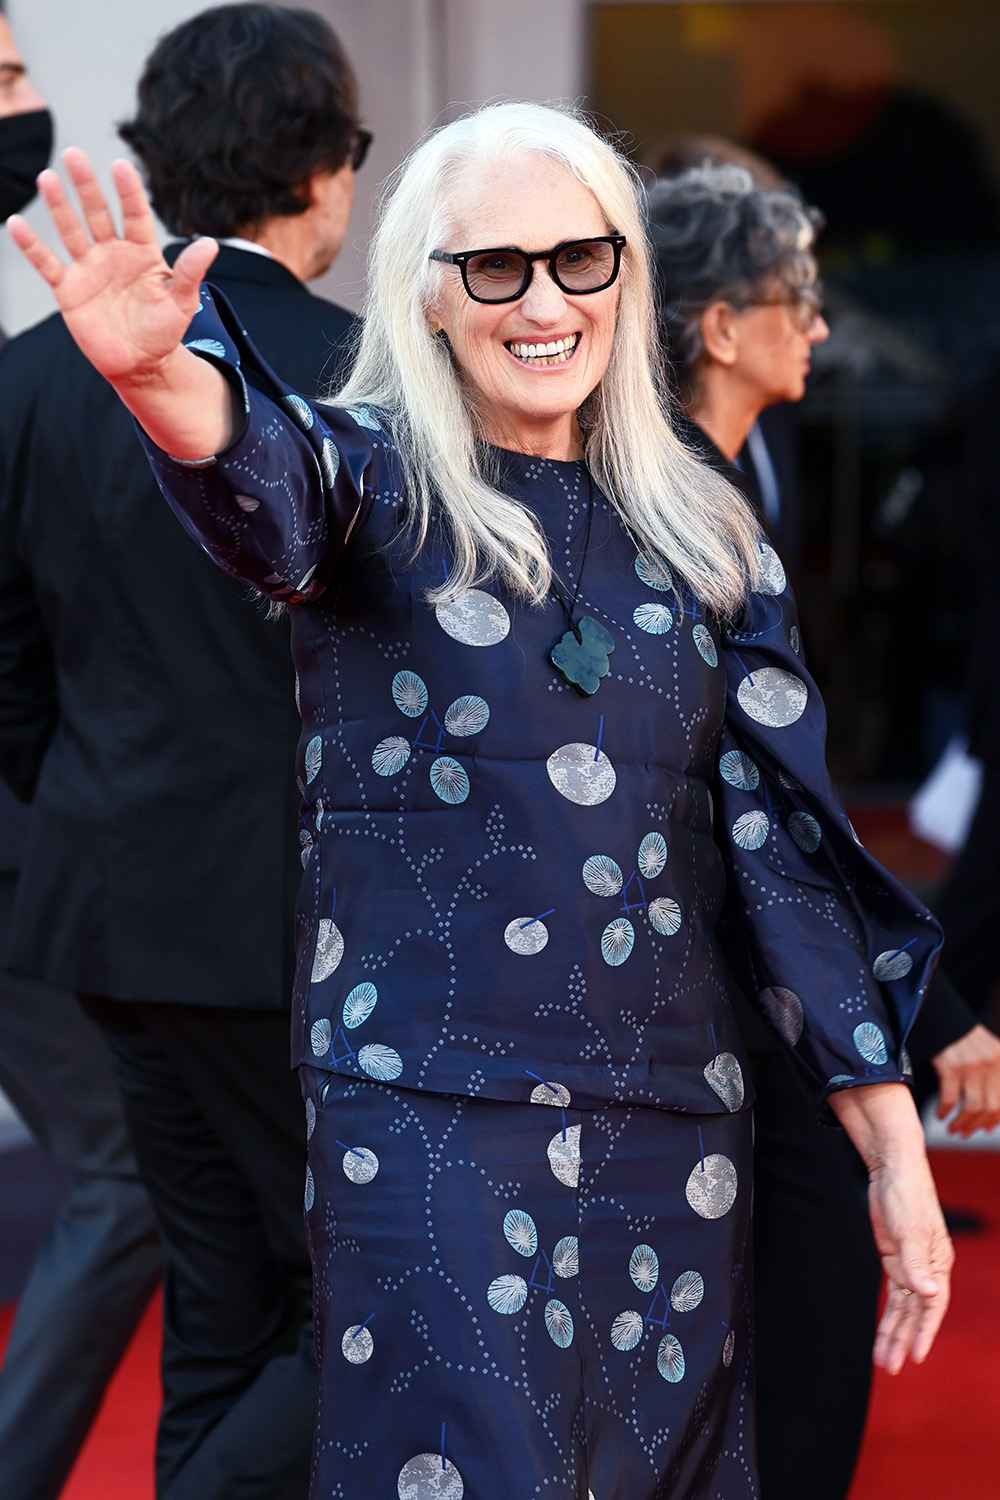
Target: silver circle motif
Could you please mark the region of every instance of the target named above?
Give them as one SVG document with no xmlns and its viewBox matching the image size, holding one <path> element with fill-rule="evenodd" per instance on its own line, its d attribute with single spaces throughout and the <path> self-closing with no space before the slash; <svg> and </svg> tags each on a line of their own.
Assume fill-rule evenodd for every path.
<svg viewBox="0 0 1000 1500">
<path fill-rule="evenodd" d="M 342 1339 L 341 1349 L 346 1360 L 351 1364 L 358 1365 L 365 1363 L 370 1359 L 373 1352 L 374 1344 L 373 1337 L 367 1328 L 362 1325 L 353 1325 L 347 1329 Z"/>
<path fill-rule="evenodd" d="M 785 570 L 776 551 L 768 543 L 762 543 L 758 560 L 758 576 L 757 591 L 763 594 L 775 596 L 783 593 L 787 584 Z"/>
<path fill-rule="evenodd" d="M 729 1158 L 719 1153 L 713 1153 L 708 1155 L 693 1168 L 686 1185 L 686 1197 L 689 1205 L 700 1217 L 710 1220 L 721 1218 L 730 1211 L 736 1199 L 738 1187 L 736 1168 Z"/>
<path fill-rule="evenodd" d="M 581 1126 L 577 1124 L 568 1127 L 553 1137 L 547 1148 L 547 1154 L 551 1170 L 558 1181 L 566 1186 L 574 1188 L 578 1187 L 581 1163 L 581 1151 L 580 1146 Z"/>
<path fill-rule="evenodd" d="M 438 623 L 449 636 L 463 644 L 478 647 L 487 647 L 500 643 L 508 635 L 511 625 L 510 616 L 502 603 L 490 594 L 478 589 L 468 589 L 452 602 L 436 605 L 435 612 Z"/>
<path fill-rule="evenodd" d="M 718 1054 L 704 1069 L 704 1075 L 708 1083 L 730 1112 L 737 1112 L 742 1106 L 745 1094 L 745 1087 L 741 1068 L 736 1056 L 727 1051 Z"/>
<path fill-rule="evenodd" d="M 346 1150 L 342 1162 L 342 1168 L 347 1179 L 356 1185 L 365 1185 L 372 1181 L 378 1173 L 380 1164 L 377 1155 L 368 1148 L 356 1147 Z"/>
<path fill-rule="evenodd" d="M 504 932 L 504 942 L 513 953 L 525 956 L 533 956 L 541 952 L 549 941 L 549 933 L 544 921 L 525 916 L 516 918 L 507 925 Z"/>
<path fill-rule="evenodd" d="M 549 1080 L 535 1086 L 532 1090 L 530 1096 L 530 1102 L 565 1108 L 571 1104 L 571 1093 L 563 1084 L 553 1084 Z"/>
<path fill-rule="evenodd" d="M 464 1482 L 456 1467 L 439 1453 L 424 1453 L 411 1458 L 401 1469 L 397 1482 L 397 1493 L 400 1500 L 462 1500 L 464 1493 Z"/>
<path fill-rule="evenodd" d="M 321 983 L 331 976 L 339 965 L 344 953 L 344 938 L 332 919 L 321 919 L 318 925 L 317 937 L 311 974 L 311 983 Z"/>
<path fill-rule="evenodd" d="M 737 690 L 737 698 L 741 708 L 750 718 L 767 727 L 786 727 L 798 721 L 805 710 L 809 693 L 804 682 L 792 673 L 777 667 L 763 667 L 754 670 L 741 681 Z"/>
<path fill-rule="evenodd" d="M 607 756 L 593 745 L 582 742 L 573 742 L 561 746 L 548 757 L 546 768 L 551 783 L 559 793 L 573 803 L 583 806 L 596 806 L 607 800 L 615 790 L 617 779 L 615 770 Z"/>
</svg>

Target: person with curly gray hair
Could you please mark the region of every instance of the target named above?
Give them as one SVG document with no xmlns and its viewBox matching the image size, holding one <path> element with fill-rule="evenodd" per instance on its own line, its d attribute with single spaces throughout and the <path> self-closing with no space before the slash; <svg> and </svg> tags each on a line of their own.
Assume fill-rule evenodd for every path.
<svg viewBox="0 0 1000 1500">
<path fill-rule="evenodd" d="M 756 1091 L 754 1239 L 759 1460 L 762 1500 L 846 1500 L 866 1421 L 880 1273 L 866 1208 L 867 1174 L 845 1135 L 819 1128 L 791 1059 L 741 996 L 734 999 L 749 1053 Z M 805 205 L 765 162 L 718 160 L 728 143 L 713 142 L 715 157 L 655 181 L 647 201 L 660 290 L 661 331 L 682 409 L 677 422 L 690 447 L 739 488 L 767 524 L 773 521 L 765 501 L 768 453 L 756 421 L 772 403 L 796 402 L 803 396 L 811 346 L 827 336 L 813 244 L 823 216 Z M 907 1043 L 915 1063 L 932 1059 L 940 1077 L 946 1115 L 962 1099 L 952 1130 L 964 1134 L 995 1123 L 996 1116 L 971 1106 L 976 1094 L 997 1096 L 1000 1046 L 938 970 Z"/>
<path fill-rule="evenodd" d="M 661 292 L 661 329 L 683 410 L 730 464 L 735 460 L 760 413 L 775 402 L 802 399 L 812 346 L 826 338 L 829 332 L 821 313 L 822 293 L 813 246 L 822 218 L 817 209 L 806 207 L 791 190 L 758 186 L 747 167 L 707 162 L 676 177 L 657 181 L 649 192 L 649 228 L 656 256 Z"/>
</svg>

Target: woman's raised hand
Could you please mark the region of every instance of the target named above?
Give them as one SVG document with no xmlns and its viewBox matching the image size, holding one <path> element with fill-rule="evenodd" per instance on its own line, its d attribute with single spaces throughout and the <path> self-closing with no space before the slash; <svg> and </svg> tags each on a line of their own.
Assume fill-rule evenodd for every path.
<svg viewBox="0 0 1000 1500">
<path fill-rule="evenodd" d="M 218 248 L 213 240 L 197 240 L 184 250 L 171 271 L 157 245 L 152 215 L 137 171 L 128 161 L 116 160 L 111 169 L 121 206 L 122 234 L 117 233 L 110 209 L 85 152 L 72 147 L 63 154 L 65 166 L 79 199 L 83 219 L 77 213 L 57 172 L 47 169 L 38 179 L 39 190 L 70 259 L 68 265 L 17 215 L 7 221 L 11 237 L 52 288 L 69 329 L 85 356 L 114 384 L 146 378 L 177 348 L 198 305 L 199 285 Z"/>
</svg>

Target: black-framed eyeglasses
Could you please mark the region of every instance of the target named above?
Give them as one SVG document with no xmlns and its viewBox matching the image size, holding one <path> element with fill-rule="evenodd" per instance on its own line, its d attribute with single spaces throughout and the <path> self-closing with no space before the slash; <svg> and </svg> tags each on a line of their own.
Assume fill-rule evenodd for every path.
<svg viewBox="0 0 1000 1500">
<path fill-rule="evenodd" d="M 517 301 L 526 293 L 532 280 L 535 261 L 547 261 L 550 278 L 566 294 L 577 296 L 598 292 L 612 285 L 619 274 L 622 250 L 627 243 L 624 235 L 608 235 L 585 239 L 564 241 L 549 251 L 533 252 L 507 247 L 453 253 L 437 250 L 430 252 L 430 259 L 459 267 L 465 289 L 472 301 L 493 304 Z"/>
<path fill-rule="evenodd" d="M 373 132 L 357 126 L 353 131 L 348 149 L 347 159 L 355 172 L 359 170 L 363 164 L 373 140 Z"/>
<path fill-rule="evenodd" d="M 817 281 L 808 286 L 797 289 L 791 289 L 784 294 L 767 298 L 741 300 L 734 305 L 739 309 L 754 307 L 783 306 L 788 308 L 799 330 L 803 332 L 809 331 L 823 307 L 823 288 L 821 282 Z"/>
</svg>

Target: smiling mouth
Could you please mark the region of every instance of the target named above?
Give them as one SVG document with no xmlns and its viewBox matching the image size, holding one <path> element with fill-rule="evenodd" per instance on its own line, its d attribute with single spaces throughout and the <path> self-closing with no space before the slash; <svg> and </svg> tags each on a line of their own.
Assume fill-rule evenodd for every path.
<svg viewBox="0 0 1000 1500">
<path fill-rule="evenodd" d="M 552 365 L 566 362 L 576 350 L 581 334 L 577 332 L 565 338 L 543 343 L 529 343 L 506 341 L 505 348 L 522 363 L 538 365 Z"/>
</svg>

